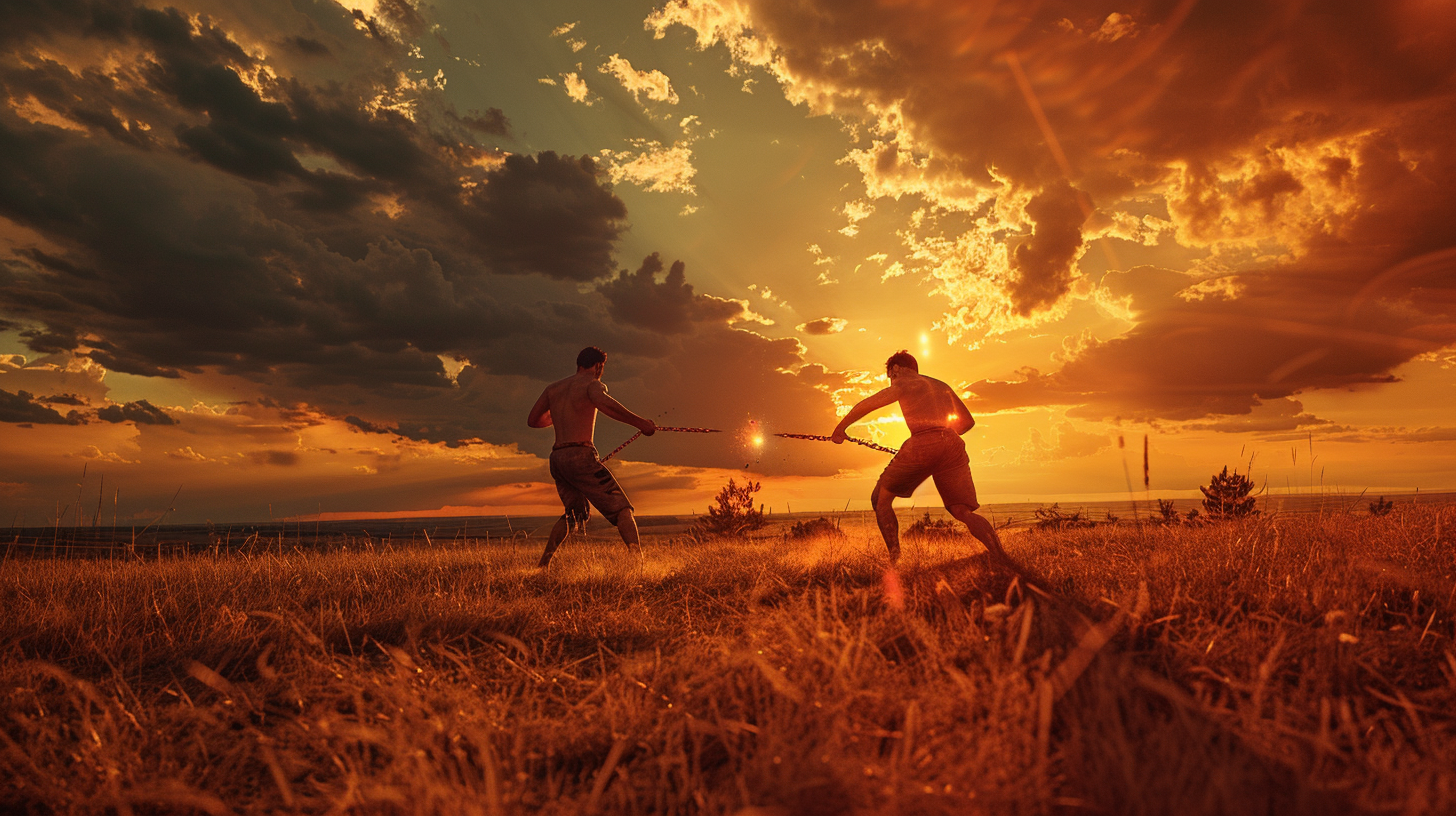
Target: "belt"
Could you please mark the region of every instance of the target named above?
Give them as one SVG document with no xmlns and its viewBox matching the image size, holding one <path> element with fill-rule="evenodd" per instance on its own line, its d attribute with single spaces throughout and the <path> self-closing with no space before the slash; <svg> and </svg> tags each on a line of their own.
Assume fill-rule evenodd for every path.
<svg viewBox="0 0 1456 816">
<path fill-rule="evenodd" d="M 571 447 L 584 447 L 594 449 L 594 444 L 590 442 L 578 441 L 570 441 L 568 442 L 559 442 L 554 444 L 552 449 L 553 451 Z"/>
</svg>

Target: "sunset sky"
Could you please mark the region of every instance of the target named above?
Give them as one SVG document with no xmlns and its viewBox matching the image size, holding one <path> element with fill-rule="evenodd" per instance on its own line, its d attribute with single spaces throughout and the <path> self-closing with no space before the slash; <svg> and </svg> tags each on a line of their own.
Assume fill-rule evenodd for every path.
<svg viewBox="0 0 1456 816">
<path fill-rule="evenodd" d="M 774 439 L 753 447 L 746 429 L 828 434 L 847 406 L 884 385 L 883 360 L 902 347 L 965 395 L 979 422 L 966 437 L 982 502 L 1142 497 L 1142 439 L 1149 439 L 1151 495 L 1186 496 L 1226 464 L 1274 491 L 1456 489 L 1456 10 L 1447 0 L 1020 2 L 904 0 L 536 0 L 227 0 L 25 0 L 0 4 L 0 510 L 9 524 L 53 524 L 57 512 L 131 520 L 220 521 L 393 512 L 544 515 L 560 512 L 545 464 L 553 435 L 524 421 L 543 385 L 570 374 L 582 346 L 605 348 L 610 394 L 660 424 L 724 428 L 724 435 L 660 435 L 631 444 L 613 466 L 641 515 L 700 513 L 729 477 L 763 480 L 762 500 L 779 510 L 864 509 L 885 455 L 854 446 Z M 884 414 L 851 432 L 896 447 L 905 427 Z M 596 436 L 603 454 L 633 432 L 603 417 Z M 913 501 L 938 503 L 928 484 Z"/>
</svg>

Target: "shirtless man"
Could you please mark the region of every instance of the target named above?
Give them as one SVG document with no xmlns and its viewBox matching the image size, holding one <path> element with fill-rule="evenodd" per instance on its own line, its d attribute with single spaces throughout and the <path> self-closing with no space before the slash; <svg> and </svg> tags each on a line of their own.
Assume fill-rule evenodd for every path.
<svg viewBox="0 0 1456 816">
<path fill-rule="evenodd" d="M 550 470 L 565 511 L 553 528 L 538 566 L 544 569 L 572 525 L 584 524 L 589 512 L 588 502 L 616 527 L 629 550 L 640 553 L 639 535 L 631 504 L 610 472 L 600 461 L 593 442 L 595 420 L 599 410 L 611 418 L 634 427 L 649 437 L 657 431 L 655 423 L 632 412 L 607 394 L 607 387 L 601 381 L 607 354 L 597 347 L 589 347 L 578 353 L 576 374 L 547 386 L 530 411 L 528 425 L 534 428 L 554 427 L 556 440 L 550 457 Z"/>
<path fill-rule="evenodd" d="M 900 557 L 899 524 L 892 507 L 893 497 L 909 497 L 927 477 L 932 478 L 946 508 L 997 558 L 1008 560 L 994 527 L 975 511 L 979 506 L 962 435 L 976 423 L 958 394 L 943 381 L 919 374 L 917 360 L 904 350 L 890 357 L 886 364 L 890 386 L 860 401 L 842 418 L 831 436 L 835 444 L 842 444 L 851 425 L 876 410 L 898 402 L 911 436 L 880 476 L 870 498 L 892 562 Z"/>
</svg>

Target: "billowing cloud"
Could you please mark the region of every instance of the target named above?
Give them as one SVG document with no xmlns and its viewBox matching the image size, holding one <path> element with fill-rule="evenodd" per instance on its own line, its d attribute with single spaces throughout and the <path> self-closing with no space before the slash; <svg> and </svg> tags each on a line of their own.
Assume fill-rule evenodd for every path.
<svg viewBox="0 0 1456 816">
<path fill-rule="evenodd" d="M 629 61 L 617 54 L 613 54 L 599 70 L 616 78 L 639 104 L 644 96 L 651 101 L 674 105 L 679 101 L 678 95 L 673 89 L 670 79 L 660 71 L 655 70 L 641 71 L 634 69 Z"/>
<path fill-rule="evenodd" d="M 697 171 L 693 163 L 693 153 L 689 143 L 679 142 L 667 147 L 653 140 L 634 140 L 633 149 L 620 151 L 603 150 L 601 154 L 609 177 L 614 183 L 627 182 L 639 185 L 650 192 L 664 192 L 696 193 L 693 181 Z"/>
<path fill-rule="evenodd" d="M 1052 461 L 1090 456 L 1110 446 L 1110 440 L 1107 434 L 1082 431 L 1077 429 L 1069 422 L 1064 422 L 1056 427 L 1056 442 L 1048 442 L 1038 429 L 1030 429 L 1028 439 L 1022 446 L 1019 462 Z"/>
<path fill-rule="evenodd" d="M 82 420 L 74 410 L 68 416 L 63 416 L 56 410 L 38 402 L 33 395 L 26 391 L 12 392 L 0 390 L 0 422 L 14 423 L 61 424 L 77 424 Z"/>
<path fill-rule="evenodd" d="M 141 8 L 119 0 L 41 9 L 7 6 L 0 14 L 6 47 L 0 59 L 0 312 L 31 349 L 76 369 L 41 389 L 37 364 L 0 371 L 5 388 L 39 394 L 74 394 L 102 407 L 106 390 L 83 367 L 170 379 L 243 378 L 274 397 L 291 400 L 302 394 L 341 413 L 368 396 L 405 413 L 400 429 L 467 440 L 481 435 L 491 422 L 444 421 L 462 408 L 459 384 L 440 362 L 443 354 L 483 371 L 512 374 L 535 362 L 511 338 L 547 334 L 557 339 L 532 346 L 542 354 L 621 332 L 580 285 L 609 275 L 627 211 L 594 159 L 506 153 L 492 140 L 509 138 L 509 121 L 500 109 L 459 113 L 439 94 L 444 75 L 414 79 L 400 66 L 410 53 L 402 40 L 426 30 L 401 9 L 362 19 L 328 3 L 299 11 L 283 2 L 267 13 L 203 16 L 178 8 Z M 159 418 L 131 403 L 103 408 L 107 418 Z M 303 36 L 320 47 L 267 48 Z"/>
<path fill-rule="evenodd" d="M 1219 417 L 1212 421 L 1190 422 L 1183 426 L 1184 430 L 1196 431 L 1207 430 L 1229 433 L 1251 432 L 1266 434 L 1294 431 L 1308 432 L 1317 429 L 1326 434 L 1339 430 L 1332 422 L 1306 412 L 1301 401 L 1286 398 L 1267 401 L 1254 406 L 1248 414 Z"/>
<path fill-rule="evenodd" d="M 1171 271 L 1144 268 L 1108 278 L 1109 287 L 1144 308 L 1140 323 L 1121 337 L 1084 344 L 1057 372 L 1030 372 L 1003 382 L 983 381 L 969 386 L 982 406 L 989 408 L 1052 404 L 1072 406 L 1075 416 L 1189 420 L 1216 414 L 1247 415 L 1264 401 L 1283 399 L 1312 388 L 1336 388 L 1393 382 L 1392 369 L 1412 358 L 1456 341 L 1456 331 L 1446 316 L 1454 306 L 1440 281 L 1446 262 L 1438 254 L 1417 267 L 1394 267 L 1392 277 L 1409 276 L 1400 287 L 1410 293 L 1387 300 L 1373 287 L 1363 294 L 1337 279 L 1326 279 L 1323 285 L 1287 268 L 1241 276 L 1242 296 L 1189 302 L 1178 296 L 1188 277 Z M 1430 290 L 1412 279 L 1433 276 Z"/>
<path fill-rule="evenodd" d="M 77 358 L 64 354 L 45 356 L 29 361 L 22 355 L 7 355 L 8 359 L 0 359 L 0 386 L 12 391 L 27 390 L 35 394 L 50 395 L 41 399 L 50 405 L 62 402 L 56 398 L 63 395 L 73 399 L 64 404 L 82 406 L 103 403 L 110 389 L 104 384 L 105 368 L 88 358 Z"/>
<path fill-rule="evenodd" d="M 847 319 L 832 317 L 823 317 L 796 326 L 796 330 L 810 335 L 826 335 L 840 333 L 847 327 L 848 323 Z"/>
<path fill-rule="evenodd" d="M 105 406 L 97 411 L 97 418 L 104 421 L 115 423 L 130 421 L 142 424 L 165 425 L 175 424 L 176 420 L 166 412 L 154 406 L 146 400 L 137 401 Z"/>
<path fill-rule="evenodd" d="M 1016 274 L 1010 285 L 1010 294 L 1017 309 L 1024 315 L 1057 302 L 1069 291 L 1074 272 L 1073 266 L 1083 246 L 1081 226 L 1087 214 L 1076 192 L 1066 184 L 1048 186 L 1026 204 L 1026 214 L 1035 224 L 1033 234 L 1017 247 L 1012 255 L 1012 268 Z"/>
<path fill-rule="evenodd" d="M 776 79 L 790 100 L 856 123 L 862 138 L 845 159 L 861 172 L 869 198 L 916 196 L 944 220 L 918 215 L 901 232 L 909 258 L 905 271 L 930 281 L 948 306 L 939 328 L 971 343 L 1057 325 L 1077 302 L 1101 304 L 1105 291 L 1083 269 L 1089 241 L 1103 242 L 1096 259 L 1117 269 L 1117 239 L 1185 258 L 1182 298 L 1162 299 L 1135 315 L 1128 334 L 1088 348 L 1062 370 L 1006 388 L 982 382 L 982 397 L 1066 401 L 1095 413 L 1181 418 L 1249 411 L 1256 403 L 1311 389 L 1381 382 L 1402 362 L 1456 343 L 1455 247 L 1456 157 L 1445 146 L 1456 122 L 1456 20 L 1431 3 L 1340 4 L 1317 10 L 1297 2 L 1220 4 L 1136 2 L 1094 14 L 1077 3 L 917 5 L 673 0 L 652 14 L 647 24 L 660 35 L 678 26 L 694 32 L 699 47 L 727 46 L 737 66 L 760 67 Z"/>
<path fill-rule="evenodd" d="M 569 98 L 576 102 L 590 106 L 595 101 L 591 98 L 589 88 L 579 74 L 575 72 L 566 72 L 561 75 L 562 84 Z"/>
<path fill-rule="evenodd" d="M 750 315 L 744 302 L 693 293 L 693 285 L 686 283 L 685 264 L 676 260 L 661 283 L 656 279 L 663 269 L 663 264 L 657 252 L 647 256 L 635 272 L 621 271 L 617 277 L 600 285 L 599 290 L 608 300 L 614 318 L 626 324 L 666 334 L 680 334 L 692 330 L 695 324 L 702 322 L 726 323 Z"/>
</svg>

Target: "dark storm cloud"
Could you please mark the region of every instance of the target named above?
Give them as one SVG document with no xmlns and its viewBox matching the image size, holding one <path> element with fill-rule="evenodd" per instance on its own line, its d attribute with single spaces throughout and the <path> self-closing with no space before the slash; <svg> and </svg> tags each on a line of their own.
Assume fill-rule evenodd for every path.
<svg viewBox="0 0 1456 816">
<path fill-rule="evenodd" d="M 1215 414 L 1246 415 L 1263 401 L 1280 399 L 1310 388 L 1330 388 L 1389 382 L 1391 368 L 1440 344 L 1423 337 L 1426 325 L 1399 325 L 1400 310 L 1372 304 L 1362 320 L 1347 320 L 1339 311 L 1346 301 L 1337 296 L 1316 297 L 1306 292 L 1303 305 L 1295 311 L 1278 275 L 1248 279 L 1246 290 L 1236 301 L 1216 298 L 1188 303 L 1166 303 L 1123 336 L 1090 345 L 1050 375 L 1028 370 L 1011 382 L 984 381 L 970 384 L 976 406 L 991 410 L 1030 405 L 1053 404 L 1073 406 L 1072 415 L 1095 418 L 1191 420 Z"/>
<path fill-rule="evenodd" d="M 383 434 L 397 434 L 397 428 L 386 426 L 371 422 L 352 415 L 348 415 L 343 418 L 344 422 L 357 428 L 361 431 L 368 433 Z"/>
<path fill-rule="evenodd" d="M 284 38 L 281 42 L 285 46 L 302 55 L 312 57 L 318 57 L 329 56 L 331 52 L 327 45 L 320 41 L 306 36 L 295 35 Z"/>
<path fill-rule="evenodd" d="M 1306 433 L 1318 429 L 1323 435 L 1342 429 L 1331 422 L 1304 411 L 1302 403 L 1293 399 L 1278 399 L 1257 404 L 1247 415 L 1225 416 L 1206 422 L 1191 422 L 1183 426 L 1186 430 L 1200 431 L 1205 430 L 1230 433 L 1251 432 L 1263 434 L 1281 434 L 1291 431 L 1302 431 Z"/>
<path fill-rule="evenodd" d="M 1012 267 L 1017 275 L 1010 285 L 1010 294 L 1018 310 L 1025 315 L 1058 302 L 1070 288 L 1074 272 L 1073 266 L 1083 242 L 1081 227 L 1088 214 L 1077 194 L 1068 184 L 1051 184 L 1031 199 L 1026 208 L 1027 214 L 1035 224 L 1033 234 L 1012 252 Z"/>
<path fill-rule="evenodd" d="M 651 253 L 635 272 L 620 271 L 616 278 L 602 284 L 597 288 L 609 301 L 613 317 L 622 323 L 666 334 L 679 334 L 691 331 L 696 322 L 726 322 L 742 315 L 745 311 L 743 304 L 706 295 L 695 294 L 691 284 L 686 283 L 685 264 L 681 261 L 674 262 L 663 281 L 657 282 L 657 276 L 662 272 L 663 264 L 657 253 Z"/>
<path fill-rule="evenodd" d="M 1445 138 L 1432 133 L 1376 141 L 1360 152 L 1361 169 L 1346 185 L 1352 198 L 1368 203 L 1335 233 L 1311 240 L 1299 260 L 1254 268 L 1235 277 L 1232 292 L 1187 299 L 1188 275 L 1145 268 L 1109 275 L 1104 282 L 1114 294 L 1131 296 L 1141 322 L 1122 337 L 1088 346 L 1059 371 L 1013 383 L 977 383 L 970 387 L 990 407 L 1055 403 L 1082 406 L 1075 411 L 1082 416 L 1192 419 L 1212 414 L 1247 414 L 1262 401 L 1282 398 L 1307 390 L 1391 382 L 1395 368 L 1415 357 L 1456 343 L 1456 228 L 1447 215 L 1456 205 L 1456 162 L 1436 144 Z M 1398 160 L 1411 152 L 1429 157 L 1420 175 L 1413 175 Z"/>
<path fill-rule="evenodd" d="M 1276 251 L 1281 260 L 1249 262 L 1234 270 L 1247 289 L 1233 298 L 1162 298 L 1138 313 L 1139 325 L 1126 337 L 1090 347 L 1062 371 L 1013 384 L 980 383 L 976 390 L 988 404 L 1086 403 L 1085 413 L 1184 418 L 1249 411 L 1256 402 L 1305 390 L 1386 381 L 1394 368 L 1423 352 L 1456 342 L 1456 261 L 1442 253 L 1456 245 L 1456 156 L 1448 147 L 1456 124 L 1456 19 L 1439 3 L 1136 0 L 1113 7 L 1072 2 L 903 4 L 749 0 L 745 17 L 713 14 L 717 0 L 669 2 L 657 19 L 696 26 L 701 42 L 753 35 L 766 50 L 739 44 L 738 58 L 767 64 L 818 108 L 851 116 L 893 109 L 866 149 L 875 159 L 864 172 L 897 194 L 972 183 L 993 190 L 1003 181 L 1026 201 L 1033 234 L 1010 235 L 1012 274 L 1000 278 L 1012 309 L 1029 316 L 1064 300 L 1087 225 L 1108 224 L 1118 208 L 1135 199 L 1165 201 L 1179 240 L 1196 250 L 1224 240 Z M 1069 192 L 1084 196 L 1091 215 L 1074 207 Z"/>
<path fill-rule="evenodd" d="M 502 168 L 489 174 L 468 200 L 470 206 L 462 220 L 498 272 L 510 274 L 540 273 L 563 280 L 591 281 L 612 268 L 611 251 L 626 216 L 626 207 L 604 184 L 592 158 L 571 159 L 546 151 L 535 157 L 508 155 Z"/>
<path fill-rule="evenodd" d="M 245 50 L 224 23 L 171 8 L 140 8 L 121 2 L 6 8 L 0 20 L 13 47 L 0 61 L 7 101 L 35 100 L 29 120 L 10 105 L 0 106 L 0 214 L 45 236 L 60 250 L 24 247 L 0 269 L 0 309 L 17 320 L 30 347 L 44 353 L 77 350 L 116 371 L 169 378 L 209 370 L 245 375 L 262 383 L 444 389 L 450 386 L 437 355 L 450 354 L 489 369 L 518 364 L 503 339 L 550 329 L 561 321 L 549 304 L 579 283 L 605 276 L 626 211 L 590 161 L 546 153 L 489 161 L 486 146 L 447 139 L 434 129 L 504 137 L 509 123 L 499 109 L 463 116 L 418 86 L 396 87 L 414 106 L 416 119 L 376 105 L 379 89 L 394 83 L 403 46 L 364 45 L 342 9 L 320 6 L 298 31 L 249 30 L 252 42 L 318 36 L 335 58 L 353 60 L 345 82 L 312 83 L 306 75 L 289 76 Z M 379 7 L 387 29 L 403 37 L 424 30 L 413 7 L 393 2 Z M 113 64 L 68 65 L 59 37 L 79 38 Z M 568 283 L 509 290 L 496 275 L 544 276 Z M 295 21 L 299 12 L 280 6 L 278 23 Z"/>
<path fill-rule="evenodd" d="M 107 422 L 116 423 L 131 421 L 141 424 L 156 425 L 174 425 L 178 421 L 162 410 L 154 406 L 144 399 L 138 401 L 106 406 L 97 411 L 97 418 Z"/>
<path fill-rule="evenodd" d="M 1232 146 L 1262 145 L 1264 136 L 1287 128 L 1335 133 L 1385 118 L 1384 105 L 1427 100 L 1448 94 L 1456 27 L 1440 7 L 1337 0 L 1312 9 L 1297 1 L 1236 0 L 1219 4 L 1136 0 L 1112 8 L 1075 2 L 919 4 L 912 11 L 893 3 L 749 0 L 751 28 L 771 43 L 788 76 L 816 82 L 824 104 L 859 111 L 867 104 L 904 107 L 904 126 L 943 156 L 947 164 L 974 179 L 988 180 L 991 171 L 1037 189 L 1062 177 L 1065 172 L 1036 117 L 1041 111 L 1074 176 L 1093 175 L 1117 149 L 1132 150 L 1147 158 L 1207 161 L 1224 158 Z M 1035 108 L 1016 80 L 1017 69 L 1027 78 Z M 686 0 L 668 6 L 711 6 L 717 3 Z M 1322 108 L 1316 103 L 1338 99 L 1348 104 Z"/>
<path fill-rule="evenodd" d="M 502 111 L 497 108 L 490 108 L 483 113 L 471 113 L 464 115 L 451 114 L 453 117 L 463 125 L 485 135 L 510 136 L 510 122 Z"/>
<path fill-rule="evenodd" d="M 248 453 L 250 461 L 256 464 L 289 467 L 298 465 L 300 461 L 300 455 L 297 451 L 267 450 Z"/>
<path fill-rule="evenodd" d="M 76 425 L 82 422 L 79 414 L 73 410 L 68 416 L 63 416 L 55 410 L 39 403 L 31 393 L 22 390 L 17 393 L 0 390 L 0 422 L 11 423 L 62 424 Z"/>
</svg>

